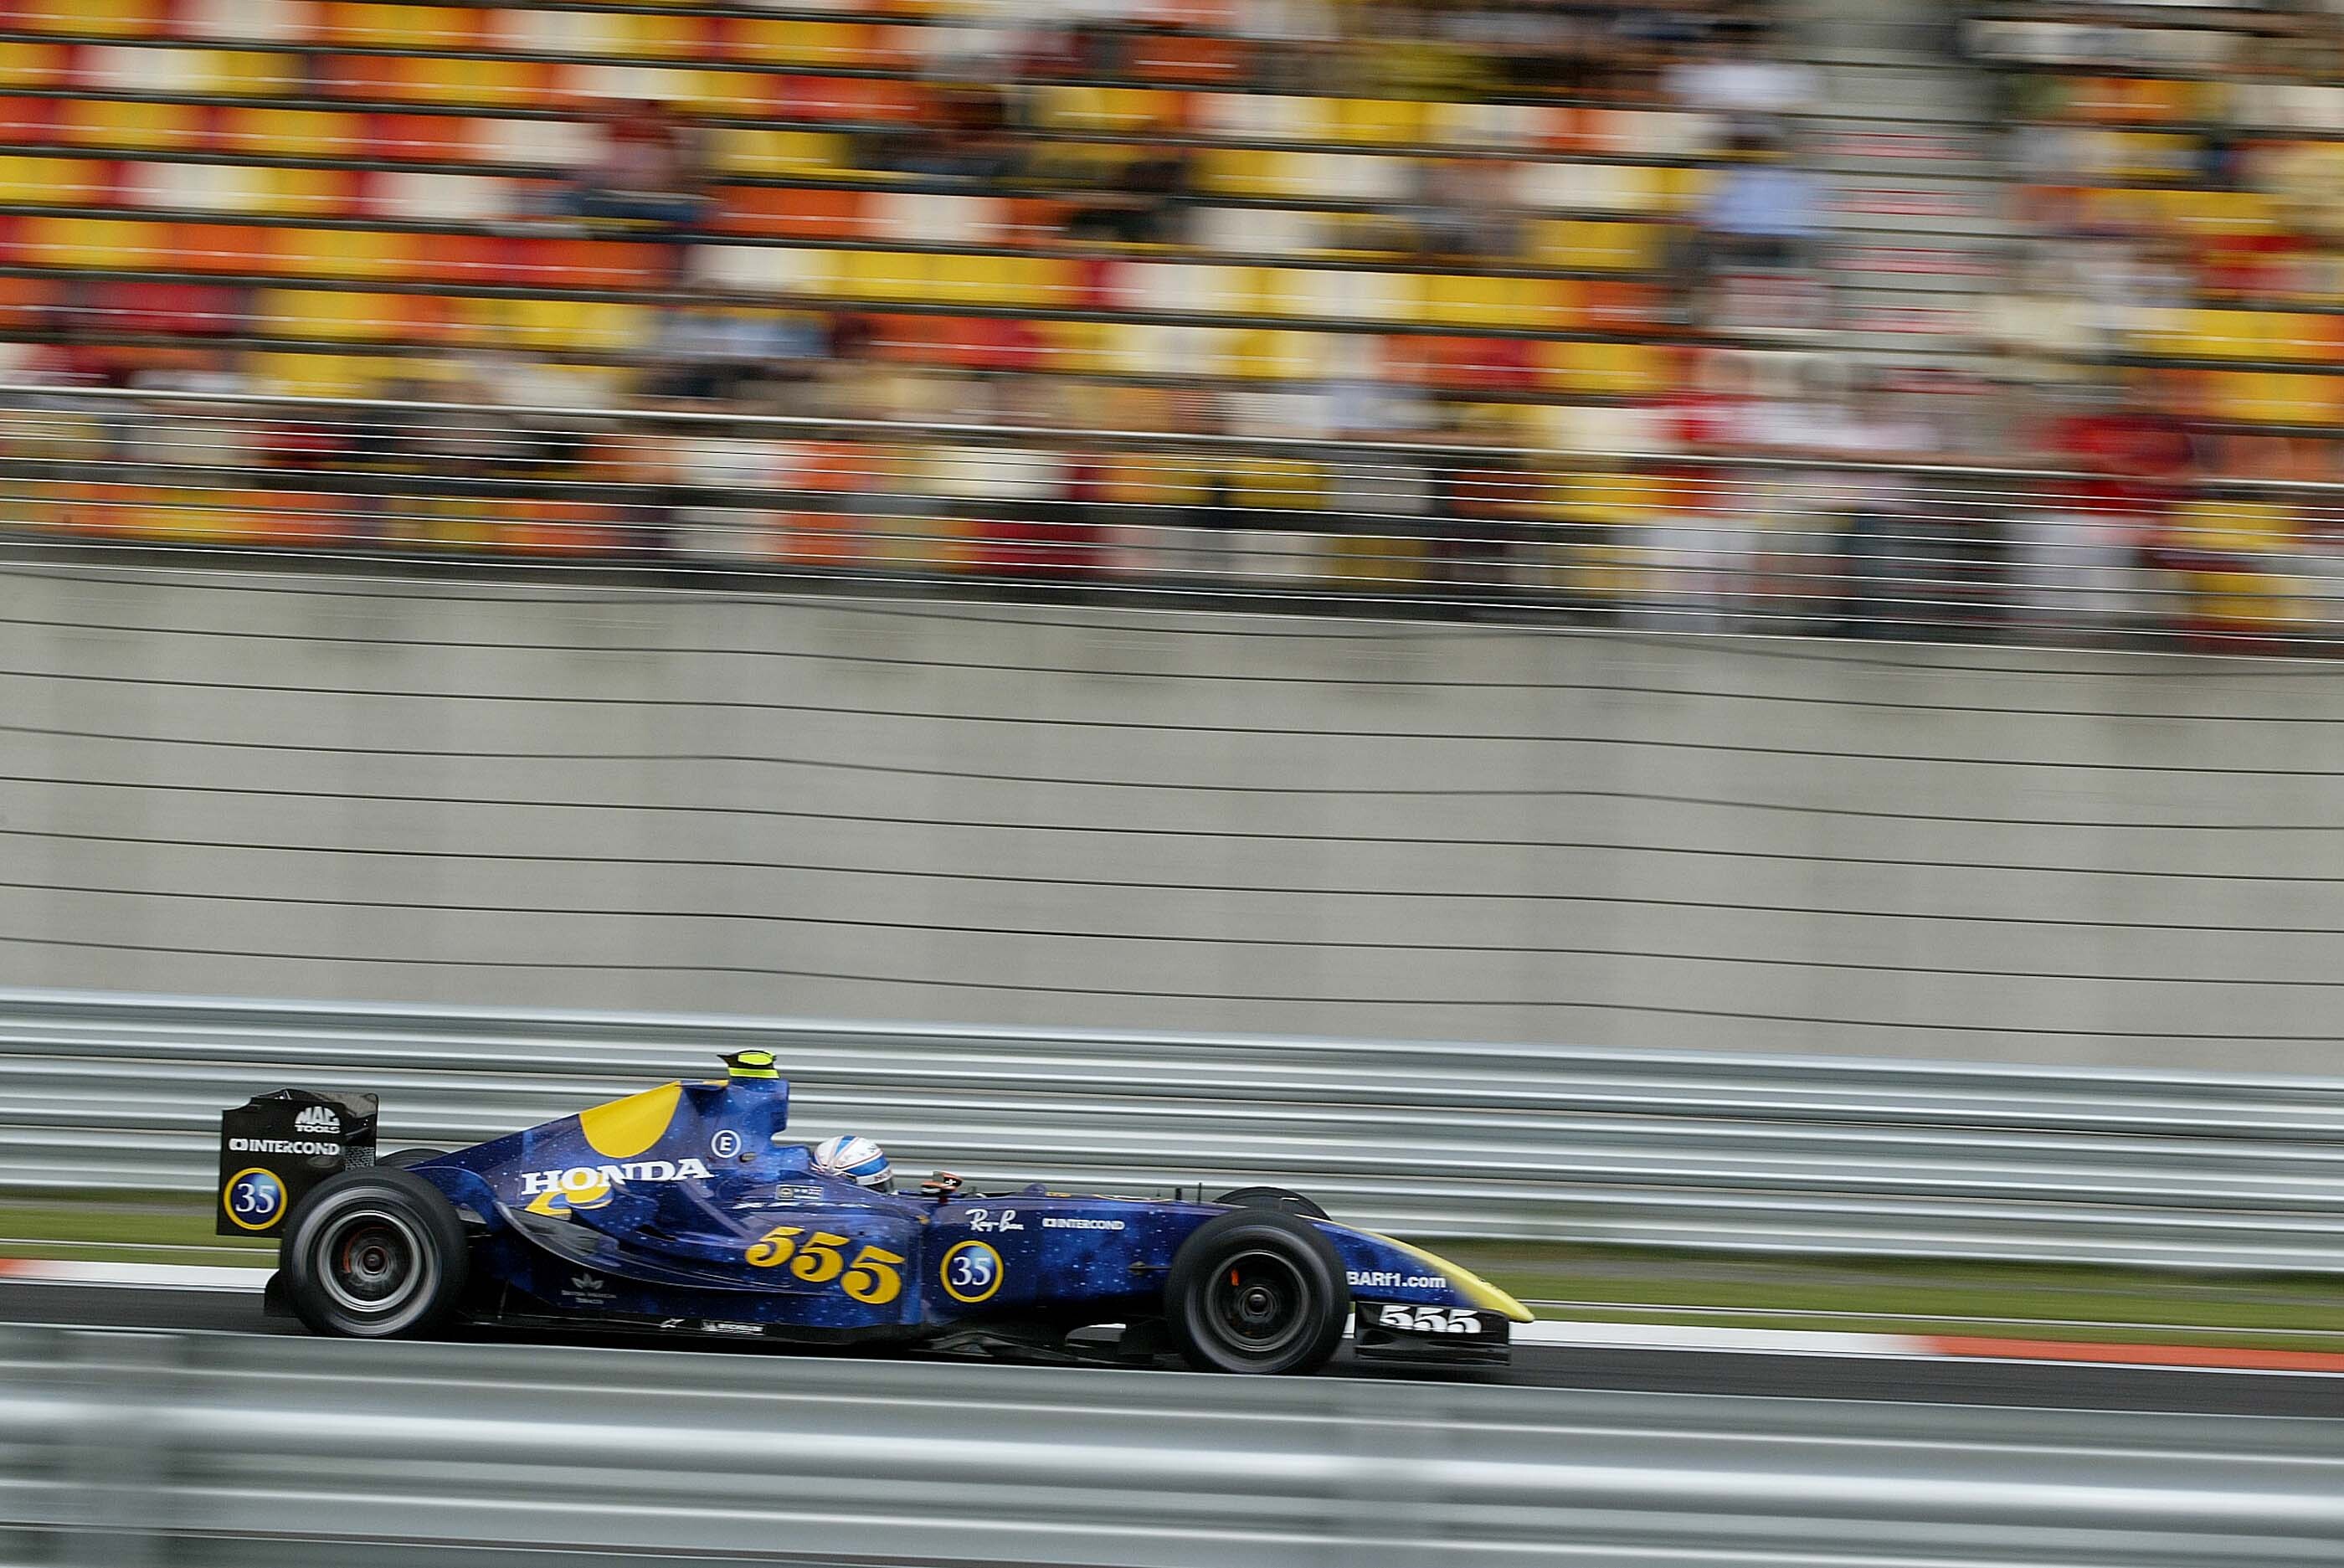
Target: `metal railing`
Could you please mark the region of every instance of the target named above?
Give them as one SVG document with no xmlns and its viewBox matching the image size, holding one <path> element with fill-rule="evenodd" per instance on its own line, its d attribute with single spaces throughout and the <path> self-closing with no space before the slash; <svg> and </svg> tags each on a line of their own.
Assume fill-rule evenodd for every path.
<svg viewBox="0 0 2344 1568">
<path fill-rule="evenodd" d="M 1645 628 L 2314 648 L 2344 642 L 2344 555 L 2329 543 L 2344 513 L 2344 484 L 1876 461 L 1786 445 L 1731 452 L 1587 451 L 1475 443 L 1460 430 L 1377 442 L 1043 427 L 1005 420 L 925 424 L 702 411 L 0 386 L 0 530 L 36 554 L 132 544 L 252 561 L 345 554 L 426 563 L 485 562 L 544 577 L 649 566 L 685 580 L 1015 584 L 1106 593 L 1268 594 L 1316 606 L 1462 613 L 1493 607 Z"/>
<path fill-rule="evenodd" d="M 2344 1272 L 2344 1080 L 1966 1067 L 1888 1060 L 1436 1044 L 866 1026 L 793 1021 L 378 1007 L 0 992 L 0 1189 L 209 1191 L 219 1110 L 254 1092 L 291 1083 L 380 1093 L 386 1145 L 460 1146 L 675 1077 L 708 1074 L 718 1054 L 753 1044 L 775 1051 L 793 1083 L 793 1125 L 817 1136 L 851 1128 L 879 1138 L 909 1170 L 947 1166 L 982 1183 L 1081 1182 L 1124 1189 L 1268 1181 L 1311 1191 L 1346 1219 L 1406 1232 L 1706 1249 Z"/>
<path fill-rule="evenodd" d="M 2344 1421 L 1569 1391 L 1328 1378 L 1288 1380 L 541 1347 L 382 1344 L 225 1335 L 135 1334 L 0 1327 L 0 1533 L 69 1561 L 374 1564 L 483 1557 L 526 1565 L 592 1561 L 1080 1563 L 1097 1568 L 1274 1568 L 1327 1563 L 1409 1568 L 1466 1552 L 1493 1565 L 1906 1568 L 2013 1563 L 2035 1568 L 2310 1568 L 2344 1553 Z"/>
</svg>

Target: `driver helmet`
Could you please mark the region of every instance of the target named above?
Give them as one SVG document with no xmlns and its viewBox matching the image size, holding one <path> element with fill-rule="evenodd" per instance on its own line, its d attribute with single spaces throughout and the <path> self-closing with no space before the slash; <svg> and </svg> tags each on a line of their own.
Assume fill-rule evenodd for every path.
<svg viewBox="0 0 2344 1568">
<path fill-rule="evenodd" d="M 811 1162 L 815 1172 L 878 1191 L 892 1191 L 892 1169 L 883 1150 L 874 1141 L 858 1135 L 841 1134 L 826 1139 L 813 1148 Z"/>
</svg>

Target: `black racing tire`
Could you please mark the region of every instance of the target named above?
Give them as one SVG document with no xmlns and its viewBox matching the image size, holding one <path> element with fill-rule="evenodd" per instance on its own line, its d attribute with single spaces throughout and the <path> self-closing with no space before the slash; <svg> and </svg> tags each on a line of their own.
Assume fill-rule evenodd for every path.
<svg viewBox="0 0 2344 1568">
<path fill-rule="evenodd" d="M 1254 1186 L 1238 1189 L 1224 1194 L 1213 1200 L 1217 1204 L 1232 1207 L 1278 1209 L 1323 1220 L 1331 1218 L 1315 1200 L 1289 1189 L 1268 1186 Z"/>
<path fill-rule="evenodd" d="M 1191 1234 L 1176 1253 L 1167 1274 L 1165 1296 L 1166 1324 L 1174 1345 L 1197 1371 L 1261 1374 L 1307 1373 L 1321 1367 L 1339 1347 L 1350 1313 L 1350 1295 L 1342 1261 L 1332 1243 L 1308 1219 L 1278 1209 L 1248 1207 L 1211 1219 Z"/>
<path fill-rule="evenodd" d="M 429 1148 L 410 1148 L 398 1150 L 377 1160 L 377 1168 L 403 1168 L 445 1158 L 450 1151 Z"/>
<path fill-rule="evenodd" d="M 285 1299 L 296 1315 L 315 1333 L 372 1339 L 428 1336 L 451 1321 L 469 1279 L 469 1241 L 461 1220 L 447 1198 L 426 1180 L 403 1169 L 378 1165 L 333 1176 L 306 1197 L 291 1217 L 280 1245 L 279 1270 Z"/>
</svg>

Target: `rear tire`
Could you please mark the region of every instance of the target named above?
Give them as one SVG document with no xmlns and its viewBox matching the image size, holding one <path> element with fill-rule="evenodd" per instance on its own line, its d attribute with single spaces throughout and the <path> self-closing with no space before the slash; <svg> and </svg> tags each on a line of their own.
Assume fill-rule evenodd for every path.
<svg viewBox="0 0 2344 1568">
<path fill-rule="evenodd" d="M 452 1204 L 427 1180 L 395 1167 L 378 1167 L 344 1172 L 314 1189 L 293 1215 L 281 1242 L 279 1268 L 286 1300 L 298 1318 L 316 1333 L 364 1338 L 419 1337 L 445 1327 L 452 1318 L 469 1279 L 469 1239 Z"/>
<path fill-rule="evenodd" d="M 1351 1305 L 1343 1263 L 1334 1246 L 1308 1219 L 1279 1209 L 1247 1207 L 1208 1220 L 1189 1237 L 1174 1256 L 1167 1276 L 1165 1298 L 1167 1329 L 1187 1364 L 1198 1371 L 1268 1374 L 1309 1372 L 1323 1365 L 1339 1345 Z"/>
<path fill-rule="evenodd" d="M 1217 1204 L 1233 1207 L 1278 1209 L 1318 1219 L 1329 1219 L 1332 1218 L 1314 1200 L 1293 1190 L 1269 1186 L 1255 1186 L 1238 1189 L 1224 1194 L 1214 1200 Z"/>
<path fill-rule="evenodd" d="M 377 1160 L 378 1168 L 405 1168 L 445 1158 L 450 1151 L 428 1148 L 412 1148 L 398 1150 Z"/>
</svg>

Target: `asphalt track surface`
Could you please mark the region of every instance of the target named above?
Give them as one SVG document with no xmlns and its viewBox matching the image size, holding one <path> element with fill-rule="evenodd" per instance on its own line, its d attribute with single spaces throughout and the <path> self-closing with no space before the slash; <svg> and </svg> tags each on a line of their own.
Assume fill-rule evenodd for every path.
<svg viewBox="0 0 2344 1568">
<path fill-rule="evenodd" d="M 1331 1375 L 1571 1389 L 1955 1403 L 2030 1408 L 2282 1416 L 2334 1416 L 2344 1410 L 2344 1376 L 1959 1359 L 1890 1358 L 1702 1351 L 1516 1346 L 1510 1368 L 1426 1371 L 1389 1365 L 1360 1366 L 1346 1349 L 1329 1369 Z M 0 1286 L 0 1323 L 267 1334 L 303 1334 L 298 1323 L 265 1315 L 256 1294 L 10 1282 Z M 765 1355 L 797 1353 L 694 1340 L 691 1351 Z"/>
</svg>

